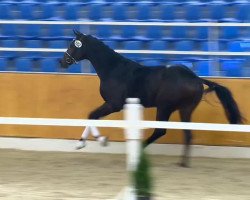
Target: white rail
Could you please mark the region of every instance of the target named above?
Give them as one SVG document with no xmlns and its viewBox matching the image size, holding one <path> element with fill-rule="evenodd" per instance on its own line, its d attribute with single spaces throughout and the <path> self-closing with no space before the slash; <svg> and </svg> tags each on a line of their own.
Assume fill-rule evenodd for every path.
<svg viewBox="0 0 250 200">
<path fill-rule="evenodd" d="M 28 125 L 51 126 L 65 126 L 80 127 L 87 126 L 106 127 L 121 128 L 125 128 L 129 125 L 127 121 L 121 120 L 93 120 L 71 119 L 66 119 L 44 118 L 30 118 L 8 117 L 0 117 L 0 124 L 21 125 Z M 221 131 L 244 132 L 250 132 L 250 125 L 223 124 L 209 123 L 201 123 L 173 122 L 151 121 L 139 121 L 133 125 L 136 127 L 143 129 L 155 128 L 174 129 L 187 129 L 194 130 L 215 131 Z"/>
<path fill-rule="evenodd" d="M 13 20 L 0 20 L 0 24 L 21 24 L 26 25 L 24 24 L 36 25 L 34 24 L 43 25 L 96 25 L 119 26 L 168 26 L 166 27 L 172 26 L 199 27 L 229 27 L 233 26 L 238 27 L 250 27 L 250 23 L 213 23 L 207 22 L 201 23 L 179 22 L 175 23 L 159 22 L 135 22 L 129 21 L 125 22 L 107 21 L 83 21 L 85 20 L 79 21 L 47 21 Z M 155 54 L 178 55 L 200 55 L 221 56 L 250 56 L 250 52 L 233 52 L 211 51 L 172 51 L 150 50 L 124 50 L 119 49 L 115 50 L 119 53 L 136 54 Z M 61 49 L 39 48 L 8 48 L 0 47 L 0 51 L 13 51 L 36 52 L 63 52 L 67 49 Z"/>
<path fill-rule="evenodd" d="M 203 22 L 199 23 L 181 22 L 169 22 L 171 23 L 165 22 L 138 22 L 128 21 L 124 22 L 110 21 L 89 21 L 85 20 L 73 21 L 39 21 L 33 20 L 35 21 L 23 20 L 0 20 L 0 24 L 26 24 L 53 25 L 97 25 L 124 26 L 178 26 L 199 27 L 226 27 L 230 26 L 241 27 L 249 27 L 250 23 L 223 23 Z"/>
<path fill-rule="evenodd" d="M 181 129 L 202 130 L 225 131 L 231 131 L 250 132 L 250 125 L 236 125 L 220 124 L 198 123 L 167 122 L 143 121 L 142 112 L 142 107 L 139 103 L 139 99 L 128 99 L 126 104 L 124 108 L 125 120 L 92 120 L 70 119 L 60 119 L 38 118 L 29 118 L 7 117 L 0 117 L 0 124 L 23 125 L 34 125 L 57 126 L 86 126 L 109 127 L 115 127 L 124 128 L 125 132 L 127 151 L 127 171 L 135 171 L 138 164 L 141 151 L 141 147 L 142 129 L 149 128 L 158 128 Z M 118 198 L 126 200 L 136 200 L 136 192 L 133 181 L 129 185 L 122 194 L 121 192 L 122 198 L 119 194 Z"/>
<path fill-rule="evenodd" d="M 221 56 L 250 56 L 250 52 L 232 52 L 212 51 L 175 51 L 155 50 L 130 50 L 116 49 L 118 50 L 114 50 L 119 53 L 134 54 L 157 54 L 176 55 L 202 55 Z M 0 47 L 0 51 L 10 51 L 14 52 L 18 51 L 29 52 L 64 52 L 68 49 L 63 49 L 43 48 L 16 48 Z"/>
</svg>

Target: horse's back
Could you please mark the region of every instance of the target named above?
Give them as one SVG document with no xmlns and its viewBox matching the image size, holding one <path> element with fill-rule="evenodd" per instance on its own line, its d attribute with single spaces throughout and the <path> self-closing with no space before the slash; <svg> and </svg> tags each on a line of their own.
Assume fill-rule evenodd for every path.
<svg viewBox="0 0 250 200">
<path fill-rule="evenodd" d="M 177 76 L 181 76 L 183 78 L 195 78 L 193 79 L 198 78 L 199 80 L 199 77 L 190 69 L 184 65 L 179 64 L 177 65 L 171 65 L 167 67 L 166 68 L 166 73 L 169 74 Z"/>
<path fill-rule="evenodd" d="M 177 106 L 185 104 L 193 101 L 193 98 L 198 98 L 197 102 L 201 98 L 203 91 L 203 86 L 200 78 L 192 71 L 188 68 L 183 65 L 174 65 L 170 66 L 148 67 L 138 69 L 133 84 L 133 93 L 138 95 L 145 107 L 151 107 L 163 105 Z"/>
<path fill-rule="evenodd" d="M 179 106 L 197 101 L 197 103 L 201 99 L 203 92 L 203 85 L 201 79 L 192 71 L 188 68 L 182 65 L 177 65 L 166 68 L 166 69 L 162 78 L 161 86 L 158 91 L 157 97 L 156 101 L 158 105 L 164 102 L 168 102 L 170 104 L 174 104 L 177 106 Z"/>
</svg>

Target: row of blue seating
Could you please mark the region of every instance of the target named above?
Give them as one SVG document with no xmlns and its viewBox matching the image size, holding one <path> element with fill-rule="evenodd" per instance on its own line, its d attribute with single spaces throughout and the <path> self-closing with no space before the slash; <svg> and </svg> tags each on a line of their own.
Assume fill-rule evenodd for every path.
<svg viewBox="0 0 250 200">
<path fill-rule="evenodd" d="M 154 40 L 180 40 L 184 39 L 203 40 L 207 40 L 209 36 L 211 39 L 222 39 L 226 40 L 237 39 L 243 39 L 250 38 L 250 27 L 215 27 L 211 28 L 205 27 L 177 27 L 149 26 L 142 27 L 134 26 L 109 26 L 101 25 L 93 27 L 86 26 L 82 26 L 50 25 L 22 25 L 6 24 L 2 24 L 0 27 L 0 40 L 7 39 L 23 39 L 56 40 L 72 40 L 73 36 L 72 29 L 80 30 L 84 33 L 94 35 L 103 40 L 114 40 L 118 41 L 135 40 L 147 41 Z M 219 33 L 216 37 L 212 35 L 217 32 Z"/>
<path fill-rule="evenodd" d="M 211 41 L 195 42 L 191 40 L 171 41 L 156 40 L 147 42 L 137 41 L 127 41 L 121 42 L 106 40 L 105 43 L 113 49 L 141 50 L 166 50 L 189 51 L 218 51 L 241 52 L 250 52 L 250 40 L 228 41 L 230 42 L 218 41 Z M 38 40 L 26 40 L 22 41 L 16 40 L 4 40 L 0 41 L 0 45 L 3 47 L 18 48 L 16 47 L 22 48 L 20 47 L 33 48 L 47 48 L 66 49 L 69 43 L 69 42 L 62 40 L 58 40 L 48 41 L 45 45 L 44 41 Z M 42 55 L 42 52 L 23 52 L 20 54 Z M 12 55 L 17 55 L 17 52 L 12 52 L 12 54 L 8 52 L 1 52 L 0 54 Z"/>
<path fill-rule="evenodd" d="M 74 3 L 79 5 L 80 4 L 109 4 L 114 3 L 133 4 L 146 3 L 150 4 L 154 4 L 167 3 L 171 5 L 182 4 L 188 4 L 194 2 L 193 0 L 174 0 L 170 1 L 158 0 L 141 0 L 137 1 L 133 0 L 83 0 L 85 1 L 79 0 L 2 0 L 2 3 L 15 4 L 21 3 L 30 4 L 48 3 L 59 4 L 63 4 Z M 229 4 L 229 5 L 242 3 L 246 3 L 249 1 L 245 0 L 196 0 L 195 2 L 206 4 L 206 3 L 219 4 Z"/>
<path fill-rule="evenodd" d="M 30 72 L 60 72 L 61 69 L 60 68 L 59 63 L 57 58 L 48 58 L 50 59 L 45 58 L 38 61 L 40 62 L 34 62 L 34 60 L 27 58 L 19 58 L 10 64 L 7 59 L 3 58 L 0 58 L 0 71 L 11 71 Z M 71 72 L 80 73 L 81 71 L 79 66 L 74 66 L 70 68 L 66 71 Z"/>
<path fill-rule="evenodd" d="M 182 64 L 188 67 L 200 76 L 216 76 L 235 77 L 249 77 L 250 75 L 249 64 L 250 64 L 249 60 L 241 59 L 220 59 L 216 61 L 213 59 L 214 60 L 208 59 L 202 59 L 200 60 L 195 62 L 191 62 L 186 60 L 169 60 L 167 63 L 172 65 L 177 64 Z M 148 59 L 150 60 L 143 60 L 141 63 L 147 66 L 158 66 L 159 64 L 163 64 L 165 63 L 161 63 L 157 60 L 153 60 Z"/>
<path fill-rule="evenodd" d="M 37 5 L 35 4 L 6 4 L 0 3 L 0 19 L 15 19 L 38 20 L 83 20 L 116 21 L 152 21 L 175 22 L 181 21 L 204 22 L 211 22 L 215 21 L 222 22 L 250 22 L 250 16 L 249 12 L 250 8 L 250 2 L 232 5 L 216 4 L 208 4 L 204 5 L 196 2 L 190 2 L 190 4 L 185 5 L 172 5 L 166 4 L 152 5 L 147 3 L 143 3 L 132 5 L 117 3 L 105 5 L 101 4 L 80 5 L 72 3 L 61 5 L 50 3 L 45 3 Z"/>
<path fill-rule="evenodd" d="M 184 60 L 168 60 L 164 62 L 160 60 L 154 59 L 145 59 L 140 61 L 141 64 L 148 66 L 155 66 L 171 64 L 171 65 L 178 64 L 183 64 L 187 66 L 201 76 L 214 76 L 216 75 L 234 77 L 242 77 L 250 75 L 249 70 L 249 61 L 243 60 L 238 60 L 222 59 L 219 61 L 220 67 L 219 65 L 220 73 L 216 73 L 214 60 L 201 60 L 196 62 L 192 62 Z M 95 72 L 93 67 L 86 62 L 73 65 L 68 68 L 69 69 L 64 70 L 60 67 L 57 58 L 47 58 L 41 59 L 35 62 L 31 59 L 27 58 L 18 58 L 10 65 L 6 59 L 0 57 L 0 71 L 8 71 L 31 72 L 56 72 L 81 73 L 86 72 L 91 73 Z M 85 67 L 89 67 L 89 71 L 84 70 Z"/>
<path fill-rule="evenodd" d="M 116 40 L 127 40 L 127 39 L 147 41 L 152 40 L 173 40 L 184 39 L 203 40 L 207 40 L 209 36 L 211 40 L 212 39 L 221 39 L 227 40 L 238 39 L 249 38 L 250 32 L 250 27 L 245 28 L 237 27 L 214 27 L 210 29 L 207 27 L 186 27 L 182 26 L 178 27 L 179 26 L 173 27 L 149 26 L 148 27 L 140 28 L 133 26 L 123 26 L 115 30 L 118 34 L 113 32 L 114 30 L 107 26 L 98 26 L 93 34 L 99 38 L 105 40 L 105 39 Z M 218 31 L 218 35 L 216 36 L 212 35 Z"/>
<path fill-rule="evenodd" d="M 213 41 L 207 42 L 208 35 L 208 28 L 204 27 L 161 27 L 155 26 L 149 27 L 123 26 L 98 26 L 94 27 L 84 26 L 46 25 L 18 25 L 6 24 L 0 26 L 0 46 L 9 47 L 24 47 L 39 48 L 43 47 L 56 48 L 67 48 L 67 42 L 73 38 L 72 29 L 75 28 L 83 32 L 92 34 L 103 40 L 114 49 L 121 48 L 133 50 L 134 49 L 177 50 L 208 50 L 215 51 L 219 50 L 238 51 L 250 51 L 250 28 L 228 27 L 222 27 L 213 29 L 212 33 L 218 31 L 219 39 L 219 43 Z M 173 2 L 145 1 L 138 3 L 140 1 L 115 1 L 115 3 L 110 3 L 111 1 L 94 0 L 78 1 L 50 1 L 45 3 L 40 0 L 35 1 L 31 0 L 19 1 L 5 0 L 0 2 L 0 19 L 25 19 L 32 20 L 36 19 L 51 20 L 67 20 L 120 21 L 197 22 L 209 21 L 230 22 L 250 22 L 250 2 L 247 0 L 236 0 L 229 3 L 224 1 L 215 1 L 207 3 L 203 3 L 200 1 L 177 1 Z M 173 63 L 181 63 L 188 66 L 200 75 L 209 76 L 213 75 L 232 76 L 250 76 L 249 71 L 249 60 L 244 57 L 236 57 L 222 58 L 218 59 L 219 65 L 214 71 L 213 62 L 206 57 L 200 57 L 176 55 L 166 55 L 124 54 L 128 57 L 144 64 L 153 66 L 162 64 Z M 62 70 L 58 64 L 58 58 L 62 57 L 62 53 L 18 52 L 0 52 L 0 71 L 23 71 L 30 72 L 34 71 L 49 72 L 61 72 Z M 93 72 L 93 68 L 84 62 L 83 64 L 73 65 L 66 71 L 76 73 L 85 72 L 88 67 L 89 72 Z M 217 73 L 219 69 L 222 73 Z"/>
</svg>

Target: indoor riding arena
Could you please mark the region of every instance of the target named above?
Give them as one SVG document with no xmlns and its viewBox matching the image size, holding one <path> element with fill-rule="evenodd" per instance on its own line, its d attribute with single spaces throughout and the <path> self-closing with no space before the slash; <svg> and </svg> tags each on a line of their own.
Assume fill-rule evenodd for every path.
<svg viewBox="0 0 250 200">
<path fill-rule="evenodd" d="M 34 0 L 30 1 L 0 1 L 0 106 L 0 200 L 74 200 L 78 199 L 91 200 L 122 200 L 142 199 L 167 200 L 250 200 L 250 110 L 250 58 L 250 43 L 249 39 L 250 29 L 249 1 L 230 0 L 218 1 L 207 0 L 191 1 L 186 0 L 166 2 L 158 0 L 142 1 L 79 0 L 67 1 Z M 112 113 L 99 120 L 88 120 L 90 114 L 104 103 L 103 90 L 99 88 L 106 79 L 100 78 L 99 69 L 87 58 L 83 60 L 77 58 L 74 52 L 88 45 L 74 34 L 73 30 L 92 36 L 103 42 L 117 53 L 127 58 L 125 62 L 137 63 L 149 68 L 173 68 L 182 63 L 188 72 L 226 87 L 231 93 L 243 118 L 243 125 L 229 125 L 227 118 L 230 114 L 226 109 L 232 104 L 223 105 L 215 92 L 208 92 L 214 89 L 205 85 L 202 99 L 192 116 L 192 123 L 187 122 L 179 124 L 163 122 L 157 124 L 155 120 L 157 116 L 155 107 L 142 109 L 142 117 L 145 122 L 127 113 L 127 104 L 122 111 Z M 139 162 L 137 156 L 142 152 L 129 144 L 142 144 L 160 126 L 168 127 L 168 132 L 152 144 L 146 147 L 144 152 L 148 162 L 148 174 L 139 175 L 144 185 L 149 179 L 152 185 L 151 190 L 146 192 L 151 197 L 126 195 L 140 190 L 133 181 L 135 170 L 129 168 L 130 157 L 137 167 Z M 185 167 L 180 165 L 185 147 L 183 129 L 192 129 L 193 139 L 190 151 L 190 164 Z M 85 135 L 90 126 L 90 135 L 84 143 L 85 147 L 76 150 L 78 140 Z M 170 117 L 169 122 L 181 122 L 179 112 L 174 112 Z M 127 135 L 142 132 L 142 141 L 138 135 L 131 139 Z M 62 68 L 59 60 L 67 62 L 70 66 Z M 102 135 L 108 138 L 107 144 L 100 140 Z M 128 70 L 123 69 L 124 77 Z M 103 52 L 95 51 L 97 56 Z M 73 46 L 75 51 L 67 49 Z M 111 80 L 120 79 L 114 76 Z"/>
</svg>

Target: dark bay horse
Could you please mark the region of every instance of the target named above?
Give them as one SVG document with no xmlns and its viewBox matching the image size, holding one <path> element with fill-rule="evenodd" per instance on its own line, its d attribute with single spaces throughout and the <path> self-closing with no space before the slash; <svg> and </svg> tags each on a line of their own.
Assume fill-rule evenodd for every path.
<svg viewBox="0 0 250 200">
<path fill-rule="evenodd" d="M 183 65 L 164 66 L 152 67 L 145 66 L 126 58 L 114 51 L 98 39 L 90 35 L 86 35 L 74 30 L 76 37 L 71 43 L 64 56 L 60 61 L 61 67 L 66 68 L 70 65 L 87 58 L 91 62 L 95 69 L 100 80 L 100 93 L 105 102 L 89 114 L 89 119 L 97 119 L 122 110 L 126 98 L 139 98 L 143 106 L 147 108 L 152 107 L 157 107 L 157 115 L 156 120 L 161 121 L 167 121 L 172 113 L 178 109 L 182 122 L 190 122 L 192 113 L 202 99 L 203 94 L 214 91 L 218 97 L 225 111 L 226 116 L 229 122 L 233 124 L 242 123 L 242 117 L 238 107 L 231 93 L 227 88 L 216 83 L 199 77 L 189 69 Z M 181 162 L 181 166 L 189 166 L 189 161 L 190 147 L 192 140 L 192 134 L 190 130 L 184 130 L 184 143 L 185 143 L 183 156 Z M 159 138 L 165 135 L 166 129 L 155 129 L 153 133 L 144 143 L 145 147 Z M 208 85 L 208 89 L 204 89 L 203 84 Z M 83 137 L 80 141 L 84 140 Z"/>
</svg>

